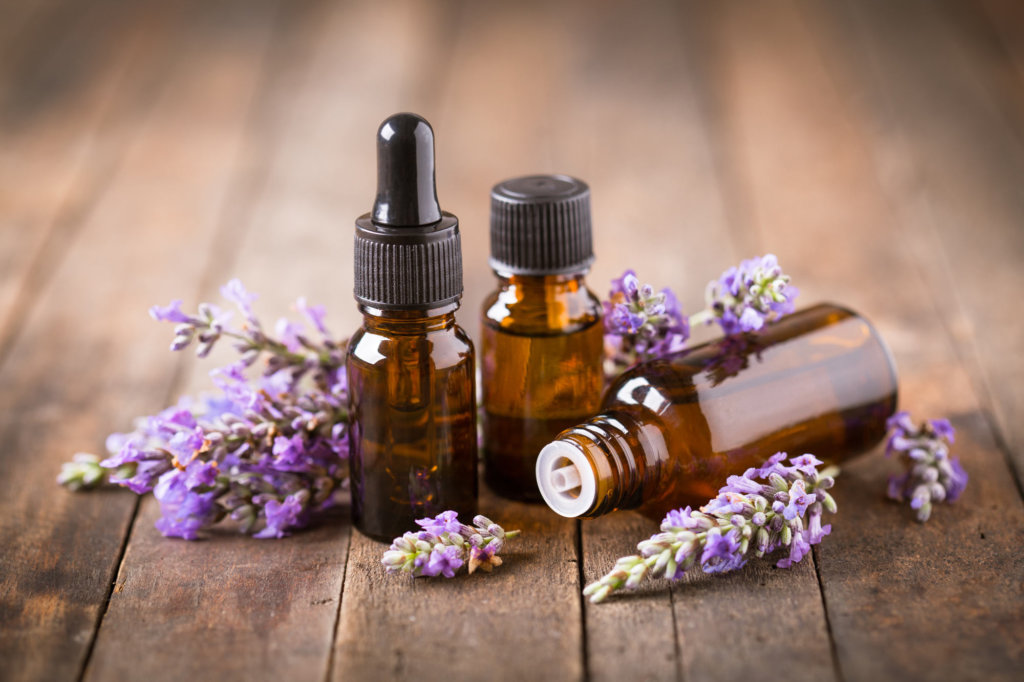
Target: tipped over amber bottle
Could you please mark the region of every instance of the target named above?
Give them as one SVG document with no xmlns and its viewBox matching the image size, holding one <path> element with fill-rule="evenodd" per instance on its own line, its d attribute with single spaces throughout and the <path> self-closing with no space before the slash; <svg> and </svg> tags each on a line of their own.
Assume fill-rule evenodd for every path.
<svg viewBox="0 0 1024 682">
<path fill-rule="evenodd" d="M 378 191 L 373 211 L 356 220 L 355 255 L 355 296 L 365 321 L 349 341 L 346 365 L 349 389 L 352 514 L 355 527 L 368 536 L 386 541 L 416 527 L 415 520 L 451 509 L 470 519 L 477 511 L 477 447 L 475 395 L 475 358 L 472 343 L 453 318 L 463 291 L 461 251 L 457 217 L 440 210 L 435 191 L 433 130 L 425 120 L 413 114 L 397 114 L 384 121 L 378 132 Z"/>
<path fill-rule="evenodd" d="M 493 187 L 491 218 L 491 265 L 498 279 L 498 288 L 485 299 L 482 312 L 482 384 L 485 478 L 490 489 L 507 498 L 541 502 L 535 475 L 536 456 L 540 449 L 560 432 L 597 412 L 602 386 L 603 335 L 600 300 L 586 287 L 584 277 L 593 261 L 588 185 L 565 175 L 534 175 L 507 180 Z"/>
<path fill-rule="evenodd" d="M 565 517 L 595 517 L 617 509 L 636 509 L 657 520 L 672 508 L 706 503 L 731 474 L 740 474 L 781 450 L 795 456 L 809 452 L 828 462 L 840 462 L 874 447 L 886 435 L 885 420 L 896 411 L 897 378 L 890 354 L 872 325 L 855 313 L 835 305 L 821 304 L 785 317 L 758 332 L 729 337 L 635 366 L 618 377 L 605 393 L 600 415 L 563 432 L 540 452 L 535 472 L 546 503 Z"/>
</svg>

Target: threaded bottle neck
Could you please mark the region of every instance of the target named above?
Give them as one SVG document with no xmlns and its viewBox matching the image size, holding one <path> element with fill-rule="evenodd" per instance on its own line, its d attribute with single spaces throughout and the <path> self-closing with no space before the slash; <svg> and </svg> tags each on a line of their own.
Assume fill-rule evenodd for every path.
<svg viewBox="0 0 1024 682">
<path fill-rule="evenodd" d="M 660 476 L 667 453 L 659 427 L 651 423 L 642 423 L 625 412 L 612 410 L 604 413 L 562 433 L 542 450 L 537 461 L 537 480 L 544 499 L 553 510 L 566 517 L 595 517 L 619 509 L 637 508 L 651 493 Z"/>
</svg>

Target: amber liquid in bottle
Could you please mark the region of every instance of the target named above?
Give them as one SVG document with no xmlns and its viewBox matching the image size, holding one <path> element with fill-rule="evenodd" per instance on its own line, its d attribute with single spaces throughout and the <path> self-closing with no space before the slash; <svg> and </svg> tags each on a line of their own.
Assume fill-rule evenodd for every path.
<svg viewBox="0 0 1024 682">
<path fill-rule="evenodd" d="M 384 542 L 416 528 L 415 520 L 450 509 L 457 511 L 462 519 L 471 519 L 477 512 L 477 438 L 475 422 L 476 409 L 474 389 L 475 361 L 472 342 L 454 320 L 455 305 L 431 311 L 381 311 L 363 306 L 364 326 L 350 339 L 347 364 L 352 431 L 350 437 L 350 461 L 353 523 L 362 533 Z"/>
<path fill-rule="evenodd" d="M 603 336 L 600 301 L 585 287 L 582 274 L 537 276 L 499 276 L 499 288 L 484 301 L 482 330 L 482 376 L 485 479 L 490 488 L 504 497 L 527 501 L 541 501 L 535 474 L 537 453 L 560 432 L 597 413 L 601 401 Z"/>
<path fill-rule="evenodd" d="M 541 455 L 536 472 L 549 505 L 564 515 L 593 517 L 618 509 L 636 509 L 653 518 L 661 518 L 668 510 L 686 505 L 701 505 L 714 496 L 730 474 L 739 474 L 781 450 L 795 456 L 809 452 L 828 462 L 839 462 L 870 449 L 885 436 L 885 420 L 896 411 L 897 377 L 889 353 L 872 326 L 853 312 L 825 303 L 791 315 L 756 333 L 722 339 L 654 361 L 640 364 L 622 374 L 607 390 L 599 416 L 562 433 Z"/>
</svg>

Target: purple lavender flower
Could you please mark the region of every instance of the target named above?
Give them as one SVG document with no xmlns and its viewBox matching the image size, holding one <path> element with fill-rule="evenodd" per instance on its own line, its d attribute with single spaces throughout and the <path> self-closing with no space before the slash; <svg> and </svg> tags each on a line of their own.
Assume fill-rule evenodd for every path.
<svg viewBox="0 0 1024 682">
<path fill-rule="evenodd" d="M 176 299 L 171 301 L 168 306 L 160 306 L 154 305 L 149 310 L 150 316 L 159 321 L 164 321 L 178 323 L 190 323 L 192 319 L 181 311 L 182 299 Z"/>
<path fill-rule="evenodd" d="M 247 291 L 239 279 L 236 278 L 231 280 L 220 289 L 222 296 L 229 301 L 235 304 L 242 312 L 248 321 L 258 324 L 252 308 L 252 303 L 259 297 Z"/>
<path fill-rule="evenodd" d="M 199 531 L 214 523 L 218 514 L 215 492 L 201 493 L 190 491 L 186 483 L 185 473 L 176 469 L 172 469 L 161 476 L 153 492 L 160 505 L 162 517 L 156 521 L 156 526 L 166 537 L 178 537 L 189 540 L 196 539 Z"/>
<path fill-rule="evenodd" d="M 464 562 L 461 557 L 461 553 L 458 548 L 451 546 L 442 547 L 438 546 L 432 550 L 428 563 L 428 567 L 434 576 L 440 574 L 448 578 L 453 578 L 456 570 L 462 566 Z"/>
<path fill-rule="evenodd" d="M 585 588 L 584 593 L 594 602 L 600 602 L 616 589 L 635 589 L 647 574 L 660 575 L 672 580 L 679 579 L 691 567 L 699 565 L 705 573 L 718 573 L 739 569 L 746 564 L 750 552 L 759 557 L 786 548 L 789 554 L 778 561 L 777 566 L 785 568 L 801 561 L 812 545 L 817 544 L 831 531 L 831 526 L 820 523 L 824 512 L 835 513 L 835 502 L 827 491 L 835 482 L 829 472 L 818 472 L 821 461 L 809 454 L 794 458 L 785 466 L 786 453 L 777 453 L 761 467 L 748 469 L 742 476 L 730 476 L 727 485 L 721 488 L 718 496 L 696 511 L 686 508 L 669 512 L 662 523 L 661 531 L 638 545 L 639 554 L 619 559 L 612 571 Z"/>
<path fill-rule="evenodd" d="M 325 325 L 326 313 L 325 307 L 321 305 L 308 305 L 305 297 L 300 297 L 296 302 L 296 309 L 305 316 L 314 327 L 325 337 L 330 337 L 330 333 Z"/>
<path fill-rule="evenodd" d="M 415 522 L 421 526 L 424 530 L 438 536 L 445 532 L 460 533 L 464 527 L 458 520 L 457 512 L 448 510 L 432 518 L 419 519 Z"/>
<path fill-rule="evenodd" d="M 259 538 L 281 538 L 287 536 L 290 530 L 304 525 L 302 517 L 305 511 L 304 501 L 309 498 L 308 491 L 304 490 L 288 496 L 282 501 L 271 499 L 267 501 L 264 507 L 266 522 L 265 528 L 253 536 Z"/>
<path fill-rule="evenodd" d="M 741 567 L 746 564 L 746 559 L 740 551 L 741 545 L 738 538 L 738 532 L 734 529 L 723 534 L 718 528 L 708 532 L 703 552 L 700 559 L 704 571 L 708 573 L 727 572 Z"/>
<path fill-rule="evenodd" d="M 949 449 L 955 438 L 955 431 L 947 419 L 927 420 L 917 427 L 907 411 L 901 411 L 889 418 L 886 425 L 890 432 L 886 448 L 886 456 L 898 454 L 906 469 L 902 475 L 891 475 L 888 480 L 887 497 L 899 501 L 910 500 L 910 505 L 917 513 L 917 519 L 922 522 L 927 521 L 930 517 L 934 502 L 952 502 L 959 498 L 967 484 L 968 476 L 956 457 L 951 458 Z"/>
<path fill-rule="evenodd" d="M 216 482 L 217 476 L 219 472 L 217 461 L 205 461 L 198 459 L 194 459 L 185 467 L 185 484 L 188 490 L 192 491 L 202 488 L 211 488 Z"/>
</svg>

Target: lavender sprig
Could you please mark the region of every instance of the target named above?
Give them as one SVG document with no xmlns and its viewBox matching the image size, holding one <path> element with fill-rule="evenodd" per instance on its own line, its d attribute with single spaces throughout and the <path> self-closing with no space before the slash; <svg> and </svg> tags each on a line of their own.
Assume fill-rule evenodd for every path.
<svg viewBox="0 0 1024 682">
<path fill-rule="evenodd" d="M 410 572 L 414 577 L 424 576 L 433 577 L 441 575 L 450 579 L 465 564 L 470 575 L 479 569 L 489 572 L 495 567 L 503 564 L 498 552 L 503 548 L 505 541 L 517 537 L 521 531 L 507 531 L 481 514 L 473 518 L 473 527 L 462 524 L 454 511 L 446 511 L 435 517 L 416 520 L 423 530 L 416 532 L 408 532 L 394 540 L 391 546 L 383 555 L 381 562 L 388 573 Z"/>
<path fill-rule="evenodd" d="M 283 536 L 308 524 L 315 513 L 332 505 L 347 476 L 347 389 L 343 367 L 344 345 L 333 341 L 323 323 L 324 309 L 301 300 L 296 305 L 318 331 L 322 340 L 312 342 L 300 324 L 283 319 L 277 326 L 279 339 L 266 334 L 251 308 L 256 296 L 247 292 L 238 280 L 232 280 L 220 291 L 240 309 L 246 323 L 240 330 L 226 326 L 230 315 L 205 302 L 194 316 L 182 312 L 180 301 L 150 310 L 155 319 L 177 323 L 173 350 L 180 350 L 195 342 L 202 357 L 224 336 L 236 338 L 240 360 L 210 373 L 220 393 L 195 399 L 187 398 L 155 415 L 138 419 L 133 432 L 112 434 L 107 440 L 108 457 L 99 462 L 97 457 L 78 455 L 65 467 L 57 481 L 74 489 L 93 487 L 107 480 L 141 494 L 152 492 L 161 505 L 162 516 L 155 525 L 164 535 L 194 540 L 202 530 L 228 517 L 238 522 L 242 531 L 263 538 Z M 262 358 L 264 362 L 260 376 L 249 379 L 245 370 Z"/>
<path fill-rule="evenodd" d="M 648 359 L 681 349 L 690 335 L 688 319 L 682 312 L 678 300 L 669 288 L 665 288 L 656 293 L 650 284 L 641 285 L 633 270 L 627 270 L 620 278 L 613 280 L 608 301 L 604 303 L 605 311 L 606 344 L 610 349 L 608 353 L 612 371 L 620 370 L 639 360 Z"/>
<path fill-rule="evenodd" d="M 907 411 L 901 411 L 887 420 L 887 427 L 890 433 L 886 448 L 886 457 L 898 452 L 905 469 L 902 475 L 889 476 L 887 495 L 891 500 L 903 501 L 910 498 L 910 506 L 917 511 L 917 518 L 921 523 L 929 520 L 934 502 L 953 502 L 961 495 L 968 481 L 968 475 L 956 457 L 950 457 L 950 447 L 955 439 L 955 430 L 947 419 L 926 420 L 916 427 Z"/>
<path fill-rule="evenodd" d="M 705 293 L 706 309 L 691 317 L 691 325 L 718 323 L 726 335 L 759 330 L 769 321 L 793 312 L 795 296 L 800 292 L 790 284 L 790 277 L 783 273 L 774 254 L 766 255 L 742 261 L 739 266 L 730 268 L 717 279 L 709 282 Z"/>
<path fill-rule="evenodd" d="M 761 257 L 745 260 L 709 283 L 706 292 L 707 308 L 688 316 L 683 314 L 677 298 L 667 287 L 656 293 L 650 284 L 641 285 L 634 271 L 628 269 L 619 279 L 613 280 L 608 300 L 605 304 L 606 348 L 606 374 L 613 376 L 623 369 L 638 361 L 646 360 L 682 349 L 689 338 L 691 328 L 700 324 L 718 323 L 727 336 L 761 329 L 765 323 L 783 316 L 793 311 L 798 290 L 790 284 L 790 277 L 783 273 L 774 254 L 768 254 Z"/>
<path fill-rule="evenodd" d="M 678 580 L 691 568 L 699 565 L 705 573 L 731 572 L 745 565 L 750 554 L 760 557 L 786 547 L 789 554 L 777 561 L 776 567 L 787 568 L 798 562 L 832 530 L 830 525 L 821 525 L 823 512 L 836 513 L 836 503 L 827 491 L 834 483 L 835 468 L 818 472 L 821 461 L 809 454 L 790 459 L 790 467 L 783 464 L 788 454 L 780 452 L 770 458 L 762 467 L 749 469 L 741 476 L 730 476 L 717 497 L 696 511 L 689 507 L 669 512 L 661 524 L 661 532 L 638 544 L 639 554 L 620 558 L 610 572 L 583 590 L 592 603 L 599 603 L 617 589 L 636 589 L 647 575 Z"/>
</svg>

